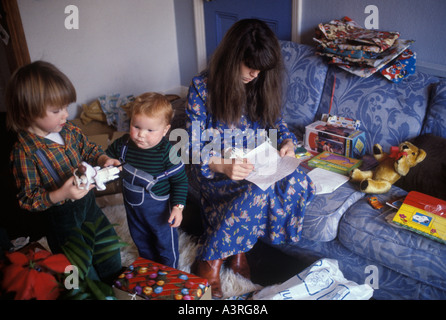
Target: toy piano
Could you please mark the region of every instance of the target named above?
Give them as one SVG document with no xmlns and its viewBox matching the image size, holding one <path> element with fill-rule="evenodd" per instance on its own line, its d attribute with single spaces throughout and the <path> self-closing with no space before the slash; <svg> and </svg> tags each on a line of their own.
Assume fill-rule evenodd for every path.
<svg viewBox="0 0 446 320">
<path fill-rule="evenodd" d="M 442 200 L 414 191 L 409 192 L 400 208 L 393 218 L 393 222 L 406 228 L 437 241 L 446 244 L 446 202 Z"/>
</svg>

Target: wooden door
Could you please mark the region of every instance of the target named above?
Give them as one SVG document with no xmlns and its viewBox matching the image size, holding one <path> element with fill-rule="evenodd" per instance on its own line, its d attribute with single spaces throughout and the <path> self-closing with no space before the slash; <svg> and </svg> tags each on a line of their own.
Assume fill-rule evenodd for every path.
<svg viewBox="0 0 446 320">
<path fill-rule="evenodd" d="M 30 61 L 30 57 L 23 28 L 19 10 L 17 0 L 1 0 L 0 5 L 0 21 L 2 32 L 0 39 L 0 112 L 4 112 L 6 111 L 4 103 L 4 91 L 8 80 L 12 72 L 19 67 L 29 63 Z"/>
</svg>

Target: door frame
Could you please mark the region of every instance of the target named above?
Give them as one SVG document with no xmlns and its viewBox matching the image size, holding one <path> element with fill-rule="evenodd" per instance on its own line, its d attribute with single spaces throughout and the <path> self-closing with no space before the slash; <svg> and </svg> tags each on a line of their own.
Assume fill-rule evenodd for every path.
<svg viewBox="0 0 446 320">
<path fill-rule="evenodd" d="M 198 72 L 199 72 L 205 69 L 207 65 L 207 56 L 206 47 L 205 30 L 204 7 L 204 0 L 193 0 L 195 28 L 197 59 Z M 302 24 L 302 4 L 303 0 L 292 0 L 292 28 L 291 33 L 292 41 L 295 42 L 300 43 L 301 39 L 302 30 L 301 22 Z"/>
<path fill-rule="evenodd" d="M 14 61 L 9 61 L 10 67 L 12 72 L 17 68 L 30 63 L 31 61 L 27 43 L 22 23 L 20 12 L 18 5 L 17 0 L 1 0 L 2 5 L 5 12 L 5 17 L 10 38 L 12 53 L 12 57 L 9 58 Z"/>
</svg>

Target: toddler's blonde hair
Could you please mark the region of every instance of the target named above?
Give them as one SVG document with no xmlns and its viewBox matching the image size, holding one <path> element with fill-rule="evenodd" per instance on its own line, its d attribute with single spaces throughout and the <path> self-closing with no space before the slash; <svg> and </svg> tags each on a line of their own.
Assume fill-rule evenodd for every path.
<svg viewBox="0 0 446 320">
<path fill-rule="evenodd" d="M 130 117 L 141 114 L 150 117 L 162 117 L 165 121 L 166 124 L 170 124 L 174 116 L 174 112 L 171 104 L 167 98 L 163 95 L 158 93 L 152 92 L 147 92 L 135 98 L 135 100 L 131 103 L 129 113 Z"/>
</svg>

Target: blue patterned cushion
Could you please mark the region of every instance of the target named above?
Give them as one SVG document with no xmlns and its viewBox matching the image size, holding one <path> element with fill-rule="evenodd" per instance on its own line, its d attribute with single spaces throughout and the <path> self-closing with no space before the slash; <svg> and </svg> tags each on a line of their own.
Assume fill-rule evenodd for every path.
<svg viewBox="0 0 446 320">
<path fill-rule="evenodd" d="M 429 133 L 446 138 L 446 80 L 441 80 L 435 87 L 432 93 L 432 101 L 426 116 L 425 122 L 422 133 Z"/>
<path fill-rule="evenodd" d="M 321 102 L 321 107 L 316 116 L 319 119 L 322 113 L 328 113 L 332 94 L 334 79 L 336 74 L 336 82 L 331 114 L 361 120 L 360 130 L 365 131 L 366 137 L 366 153 L 371 154 L 373 145 L 377 143 L 381 144 L 385 150 L 389 150 L 389 148 L 419 135 L 423 124 L 429 99 L 429 88 L 432 83 L 438 82 L 438 78 L 418 72 L 397 84 L 389 81 L 378 73 L 368 78 L 361 78 L 331 65 L 328 71 L 327 79 Z"/>
<path fill-rule="evenodd" d="M 389 210 L 380 211 L 372 208 L 365 198 L 360 200 L 345 213 L 339 227 L 339 241 L 346 247 L 357 254 L 383 265 L 397 272 L 446 291 L 446 245 L 390 223 L 385 218 L 393 212 Z M 376 197 L 382 202 L 405 196 L 406 192 L 394 185 L 388 193 Z"/>
<path fill-rule="evenodd" d="M 323 242 L 313 241 L 303 238 L 297 243 L 285 245 L 271 245 L 284 252 L 289 255 L 296 256 L 301 260 L 311 258 L 316 261 L 319 258 L 328 258 L 337 259 L 339 263 L 339 267 L 345 278 L 360 284 L 366 283 L 375 286 L 374 291 L 373 298 L 381 300 L 398 299 L 410 300 L 427 299 L 446 299 L 446 291 L 435 288 L 429 285 L 408 277 L 376 263 L 375 261 L 364 258 L 354 253 L 337 241 Z M 372 276 L 377 278 L 373 279 Z"/>
<path fill-rule="evenodd" d="M 356 186 L 348 182 L 347 182 L 333 192 L 328 194 L 317 195 L 307 207 L 304 220 L 302 236 L 309 240 L 318 241 L 330 241 L 336 238 L 338 231 L 339 222 L 346 210 L 360 199 L 364 197 L 364 193 L 360 192 Z"/>
<path fill-rule="evenodd" d="M 286 41 L 280 41 L 287 77 L 287 86 L 286 95 L 284 103 L 284 118 L 292 132 L 301 140 L 305 131 L 305 126 L 313 122 L 317 109 L 318 109 L 328 67 L 321 57 L 317 56 L 313 47 L 308 46 Z"/>
</svg>

